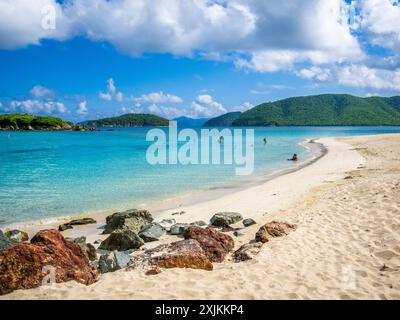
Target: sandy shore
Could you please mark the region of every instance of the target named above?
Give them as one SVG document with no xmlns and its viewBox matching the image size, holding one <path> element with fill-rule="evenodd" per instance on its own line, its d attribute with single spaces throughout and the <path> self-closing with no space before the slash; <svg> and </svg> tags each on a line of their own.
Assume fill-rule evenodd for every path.
<svg viewBox="0 0 400 320">
<path fill-rule="evenodd" d="M 400 135 L 381 135 L 337 139 L 327 138 L 318 140 L 328 148 L 328 153 L 311 165 L 256 186 L 226 194 L 214 199 L 162 211 L 157 214 L 156 219 L 170 218 L 173 212 L 185 210 L 185 214 L 172 216 L 178 221 L 189 222 L 197 220 L 208 220 L 217 211 L 237 211 L 256 220 L 258 224 L 242 230 L 243 236 L 235 238 L 236 247 L 249 241 L 262 224 L 275 219 L 297 224 L 297 230 L 284 238 L 276 238 L 265 245 L 256 259 L 235 264 L 229 258 L 221 264 L 215 264 L 213 271 L 182 269 L 165 270 L 156 276 L 147 276 L 138 271 L 120 271 L 103 275 L 97 283 L 88 287 L 72 282 L 34 289 L 16 291 L 0 299 L 400 299 L 400 181 Z M 66 237 L 87 234 L 89 242 L 101 237 L 99 229 L 76 228 L 65 233 Z M 177 240 L 174 236 L 165 236 L 163 242 Z"/>
</svg>

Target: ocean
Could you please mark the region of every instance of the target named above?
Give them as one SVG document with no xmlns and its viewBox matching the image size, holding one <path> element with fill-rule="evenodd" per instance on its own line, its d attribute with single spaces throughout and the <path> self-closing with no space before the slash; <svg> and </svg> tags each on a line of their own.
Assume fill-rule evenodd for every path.
<svg viewBox="0 0 400 320">
<path fill-rule="evenodd" d="M 152 142 L 146 141 L 146 135 L 150 128 L 116 128 L 112 131 L 106 130 L 95 132 L 0 132 L 0 226 L 16 222 L 29 221 L 53 217 L 104 211 L 122 210 L 146 205 L 151 202 L 166 199 L 196 191 L 206 190 L 266 175 L 280 169 L 288 168 L 297 165 L 287 160 L 294 152 L 299 155 L 300 161 L 312 157 L 311 151 L 299 144 L 307 139 L 331 136 L 345 136 L 390 133 L 400 133 L 400 127 L 268 127 L 266 128 L 255 128 L 254 149 L 255 160 L 253 173 L 248 176 L 236 176 L 236 164 L 215 165 L 209 164 L 187 165 L 179 164 L 151 165 L 146 159 L 146 151 Z M 265 145 L 264 138 L 269 142 Z"/>
</svg>

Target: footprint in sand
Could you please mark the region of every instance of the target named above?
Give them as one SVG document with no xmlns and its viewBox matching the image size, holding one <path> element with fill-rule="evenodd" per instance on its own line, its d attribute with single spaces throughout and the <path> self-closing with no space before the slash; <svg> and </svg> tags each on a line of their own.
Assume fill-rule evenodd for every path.
<svg viewBox="0 0 400 320">
<path fill-rule="evenodd" d="M 389 260 L 395 256 L 397 255 L 393 252 L 389 250 L 385 250 L 383 251 L 382 251 L 375 253 L 375 257 L 376 256 L 380 258 L 382 258 L 386 260 Z"/>
</svg>

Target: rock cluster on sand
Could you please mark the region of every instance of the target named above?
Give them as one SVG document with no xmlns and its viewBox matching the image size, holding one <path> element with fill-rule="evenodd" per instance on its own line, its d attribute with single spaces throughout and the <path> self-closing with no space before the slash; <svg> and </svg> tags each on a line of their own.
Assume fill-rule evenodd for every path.
<svg viewBox="0 0 400 320">
<path fill-rule="evenodd" d="M 208 258 L 213 262 L 222 262 L 227 254 L 233 249 L 234 245 L 234 240 L 230 236 L 211 228 L 203 228 L 195 226 L 191 226 L 186 230 L 185 235 L 185 239 L 192 239 L 198 241 L 201 247 L 205 253 Z"/>
<path fill-rule="evenodd" d="M 63 282 L 71 280 L 75 280 L 86 285 L 94 283 L 98 278 L 98 270 L 92 267 L 87 256 L 78 244 L 70 241 L 65 240 L 61 233 L 56 230 L 42 230 L 31 239 L 31 243 L 23 243 L 4 250 L 0 254 L 0 294 L 5 294 L 17 289 L 26 289 L 40 286 L 45 276 L 52 280 L 52 272 L 54 272 L 54 280 L 57 282 Z"/>
<path fill-rule="evenodd" d="M 218 227 L 222 227 L 230 225 L 242 220 L 243 218 L 241 214 L 236 212 L 219 212 L 221 213 L 217 213 L 211 218 L 210 223 L 213 226 Z"/>
<path fill-rule="evenodd" d="M 160 237 L 166 233 L 166 230 L 159 224 L 153 223 L 151 224 L 146 226 L 138 233 L 139 237 L 143 239 L 143 241 L 147 242 L 158 241 Z"/>
<path fill-rule="evenodd" d="M 256 224 L 256 221 L 250 218 L 247 218 L 243 220 L 242 223 L 245 227 L 248 227 L 252 225 Z"/>
<path fill-rule="evenodd" d="M 58 228 L 59 231 L 64 231 L 68 229 L 72 229 L 74 225 L 82 225 L 98 223 L 95 220 L 91 218 L 82 218 L 80 219 L 75 219 L 70 221 L 70 222 L 60 225 Z"/>
<path fill-rule="evenodd" d="M 267 223 L 260 228 L 256 234 L 254 240 L 246 244 L 242 245 L 239 249 L 234 252 L 233 256 L 234 262 L 239 262 L 249 260 L 254 258 L 260 251 L 264 243 L 268 242 L 271 238 L 284 236 L 288 234 L 292 231 L 296 229 L 296 226 L 285 222 L 272 221 L 272 222 Z"/>
<path fill-rule="evenodd" d="M 101 255 L 101 256 L 99 260 L 99 268 L 101 273 L 113 272 L 121 269 L 127 267 L 127 266 L 131 260 L 131 258 L 129 254 L 125 252 L 114 251 Z"/>
<path fill-rule="evenodd" d="M 15 230 L 9 230 L 4 233 L 4 235 L 10 239 L 10 240 L 18 243 L 30 240 L 28 235 L 25 231 L 17 230 L 13 229 Z"/>
<path fill-rule="evenodd" d="M 272 221 L 262 226 L 258 231 L 255 236 L 255 241 L 264 243 L 269 241 L 270 238 L 279 237 L 289 234 L 292 231 L 296 229 L 295 225 L 284 222 L 282 222 Z"/>
</svg>

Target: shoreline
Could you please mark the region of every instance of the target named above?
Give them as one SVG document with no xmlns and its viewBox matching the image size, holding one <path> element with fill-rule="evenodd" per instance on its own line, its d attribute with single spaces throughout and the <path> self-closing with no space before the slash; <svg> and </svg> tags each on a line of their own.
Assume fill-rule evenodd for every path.
<svg viewBox="0 0 400 320">
<path fill-rule="evenodd" d="M 223 185 L 194 191 L 160 200 L 154 200 L 134 206 L 139 209 L 146 209 L 150 211 L 154 217 L 168 210 L 178 210 L 183 206 L 194 205 L 203 202 L 214 200 L 220 197 L 261 185 L 279 177 L 285 175 L 298 171 L 314 163 L 324 156 L 328 151 L 326 147 L 321 143 L 315 141 L 316 139 L 306 139 L 298 144 L 303 147 L 310 150 L 312 154 L 310 158 L 296 163 L 295 166 L 276 169 L 259 177 L 255 176 L 234 181 L 225 181 Z M 59 225 L 67 222 L 73 219 L 88 217 L 95 219 L 98 223 L 88 226 L 78 226 L 73 228 L 78 229 L 92 229 L 89 233 L 93 233 L 93 229 L 97 229 L 104 225 L 106 217 L 115 212 L 131 209 L 129 205 L 125 209 L 110 209 L 76 213 L 67 215 L 53 216 L 36 220 L 23 221 L 0 225 L 1 229 L 5 230 L 10 229 L 17 229 L 26 231 L 31 237 L 40 230 L 49 228 L 53 228 L 57 229 Z M 81 230 L 86 233 L 88 230 Z"/>
<path fill-rule="evenodd" d="M 398 193 L 400 189 L 400 134 L 317 139 L 328 147 L 328 153 L 310 165 L 257 186 L 223 196 L 217 199 L 182 207 L 187 213 L 173 217 L 179 222 L 206 220 L 217 211 L 236 211 L 242 213 L 244 218 L 253 218 L 257 223 L 241 230 L 243 235 L 236 237 L 229 231 L 235 242 L 234 250 L 253 239 L 256 232 L 264 223 L 274 220 L 283 221 L 297 225 L 297 229 L 284 237 L 270 240 L 253 260 L 238 263 L 234 263 L 229 255 L 222 263 L 215 263 L 213 271 L 174 268 L 162 270 L 160 274 L 149 276 L 138 270 L 124 270 L 103 274 L 98 282 L 86 287 L 73 281 L 27 290 L 18 290 L 0 297 L 2 299 L 227 299 L 400 299 L 400 292 L 398 267 L 400 263 L 400 222 Z M 176 236 L 166 235 L 158 242 L 145 244 L 146 248 L 178 240 Z M 65 236 L 82 236 L 85 226 L 64 232 Z M 172 209 L 161 213 L 156 219 L 171 217 Z M 88 242 L 98 238 L 99 229 L 95 234 L 88 234 Z M 232 227 L 242 226 L 240 222 Z M 218 282 L 218 290 L 214 289 Z"/>
</svg>

